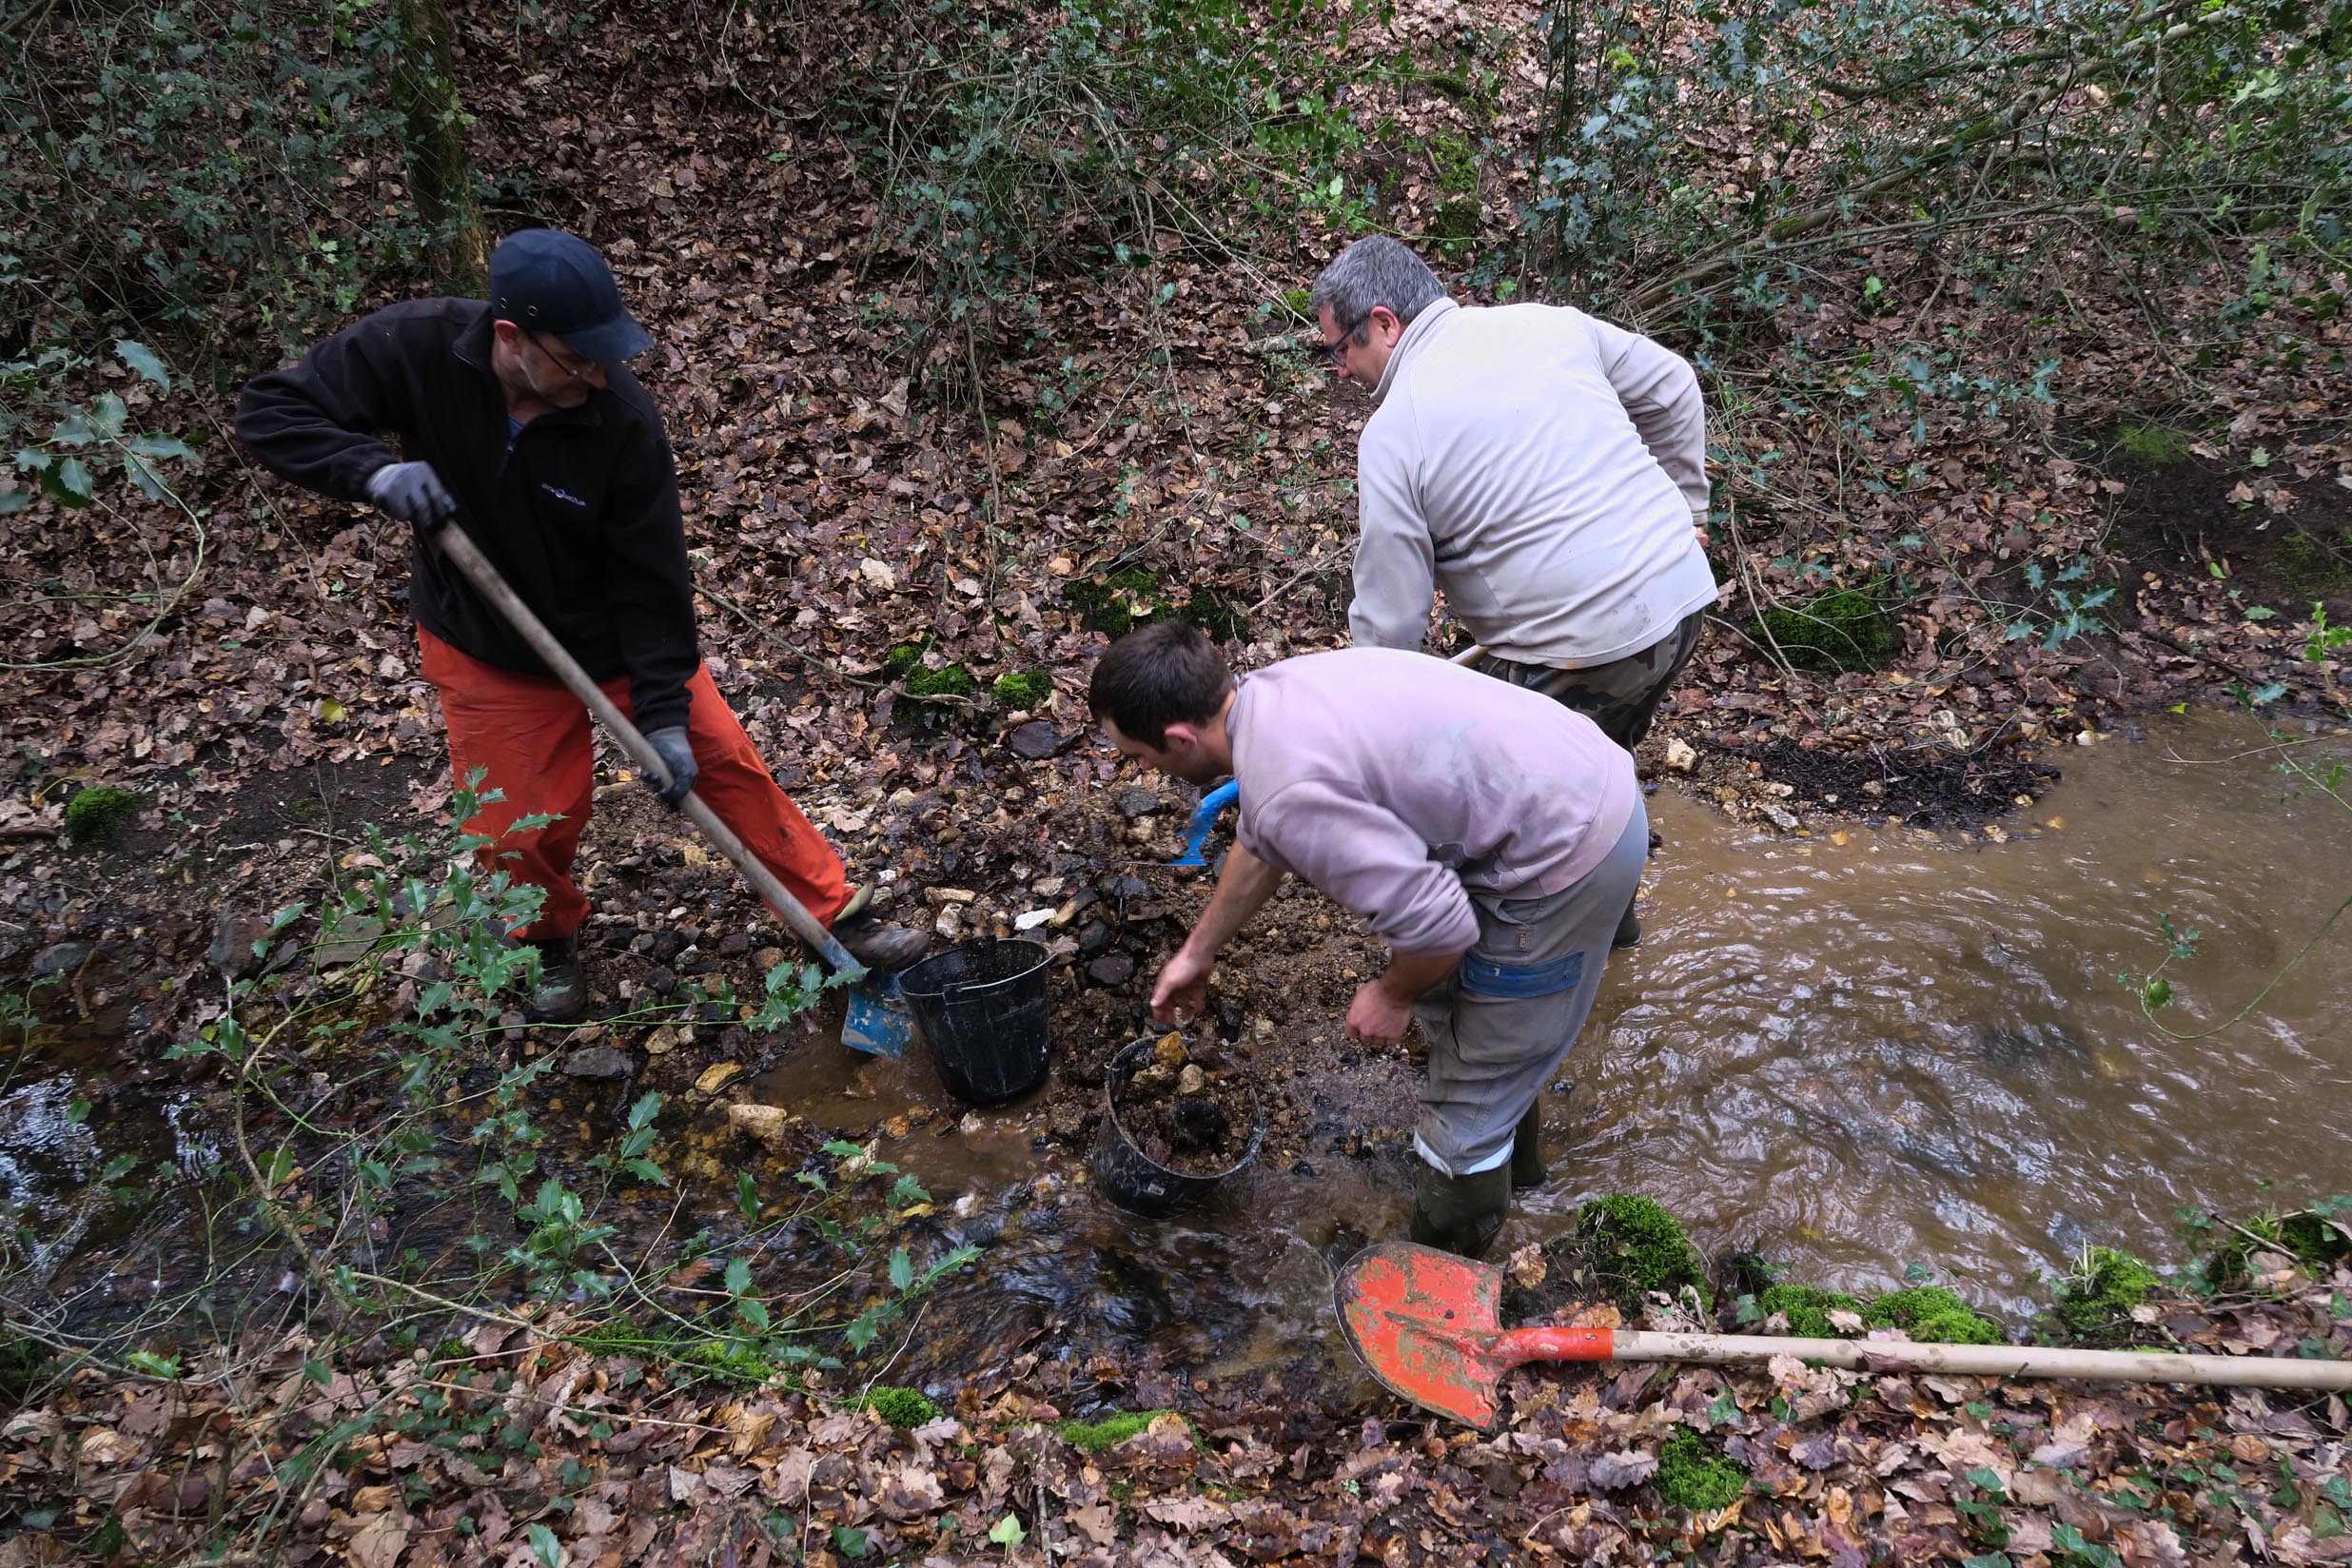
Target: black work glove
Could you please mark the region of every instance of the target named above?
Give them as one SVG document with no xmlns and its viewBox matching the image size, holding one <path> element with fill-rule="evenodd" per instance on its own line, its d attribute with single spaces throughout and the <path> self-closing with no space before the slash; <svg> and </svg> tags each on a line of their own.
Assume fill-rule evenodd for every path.
<svg viewBox="0 0 2352 1568">
<path fill-rule="evenodd" d="M 698 772 L 690 743 L 688 730 L 683 727 L 668 727 L 647 733 L 645 738 L 657 754 L 670 774 L 669 783 L 657 786 L 657 796 L 664 806 L 676 810 L 698 778 Z"/>
<path fill-rule="evenodd" d="M 381 510 L 406 520 L 430 534 L 454 519 L 456 508 L 454 500 L 430 464 L 420 461 L 386 464 L 368 479 L 366 490 L 369 500 Z"/>
</svg>

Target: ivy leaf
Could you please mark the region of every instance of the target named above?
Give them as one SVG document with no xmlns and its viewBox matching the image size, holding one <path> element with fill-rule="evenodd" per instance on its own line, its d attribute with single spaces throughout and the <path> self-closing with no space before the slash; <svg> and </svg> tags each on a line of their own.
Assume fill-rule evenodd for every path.
<svg viewBox="0 0 2352 1568">
<path fill-rule="evenodd" d="M 134 373 L 166 391 L 170 390 L 171 382 L 166 367 L 158 355 L 142 343 L 129 340 L 120 340 L 115 345 L 116 356 Z"/>
</svg>

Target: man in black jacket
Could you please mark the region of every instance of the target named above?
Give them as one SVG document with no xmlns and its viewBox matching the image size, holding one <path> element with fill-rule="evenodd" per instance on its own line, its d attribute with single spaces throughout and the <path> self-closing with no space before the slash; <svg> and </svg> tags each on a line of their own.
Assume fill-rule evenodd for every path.
<svg viewBox="0 0 2352 1568">
<path fill-rule="evenodd" d="M 876 920 L 848 884 L 839 857 L 775 784 L 700 660 L 675 467 L 657 413 L 625 363 L 650 345 L 599 254 L 576 235 L 541 228 L 511 235 L 492 256 L 490 302 L 437 298 L 387 306 L 318 344 L 296 365 L 257 378 L 245 390 L 235 421 L 239 436 L 274 473 L 327 496 L 372 504 L 415 525 L 411 592 L 424 675 L 440 689 L 457 781 L 483 768 L 482 792 L 500 791 L 465 827 L 496 841 L 481 858 L 546 891 L 537 922 L 516 934 L 541 947 L 544 978 L 530 1010 L 544 1022 L 577 1020 L 588 1006 L 576 943 L 588 906 L 570 871 L 592 801 L 593 752 L 588 712 L 431 539 L 455 519 L 553 634 L 648 737 L 671 775 L 652 782 L 668 806 L 696 791 L 859 961 L 878 970 L 901 969 L 922 954 L 924 936 Z M 542 829 L 508 831 L 519 816 L 545 812 L 559 818 Z M 377 434 L 398 432 L 399 459 Z"/>
</svg>

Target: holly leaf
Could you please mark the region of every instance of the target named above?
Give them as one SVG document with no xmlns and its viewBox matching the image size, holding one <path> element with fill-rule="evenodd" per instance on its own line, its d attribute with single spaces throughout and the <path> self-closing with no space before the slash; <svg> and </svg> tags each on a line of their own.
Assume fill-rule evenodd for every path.
<svg viewBox="0 0 2352 1568">
<path fill-rule="evenodd" d="M 165 365 L 158 355 L 142 343 L 129 340 L 120 340 L 115 345 L 115 353 L 125 365 L 141 377 L 166 391 L 170 390 L 171 382 Z"/>
</svg>

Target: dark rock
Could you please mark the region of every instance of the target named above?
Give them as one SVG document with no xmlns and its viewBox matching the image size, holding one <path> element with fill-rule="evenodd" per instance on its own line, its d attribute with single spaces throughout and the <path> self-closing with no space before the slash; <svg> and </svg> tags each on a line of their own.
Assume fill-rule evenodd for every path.
<svg viewBox="0 0 2352 1568">
<path fill-rule="evenodd" d="M 633 1070 L 633 1062 L 626 1052 L 610 1046 L 595 1046 L 573 1050 L 564 1059 L 561 1069 L 568 1076 L 588 1079 L 615 1079 L 628 1077 Z"/>
<path fill-rule="evenodd" d="M 676 977 L 668 967 L 657 966 L 649 970 L 645 978 L 646 987 L 657 993 L 666 995 L 675 991 L 677 985 Z"/>
<path fill-rule="evenodd" d="M 1097 880 L 1096 889 L 1102 897 L 1108 900 L 1121 901 L 1141 898 L 1149 892 L 1149 885 L 1140 878 L 1132 875 L 1108 875 Z"/>
<path fill-rule="evenodd" d="M 88 943 L 69 941 L 55 944 L 39 951 L 32 960 L 31 973 L 34 978 L 57 978 L 77 971 L 91 956 L 95 947 Z M 247 970 L 256 963 L 248 950 L 245 954 Z M 265 932 L 267 927 L 256 918 L 256 922 Z M 216 957 L 216 967 L 222 967 Z M 241 977 L 233 973 L 230 978 Z"/>
<path fill-rule="evenodd" d="M 1073 736 L 1066 737 L 1049 723 L 1043 721 L 1031 721 L 1016 728 L 1008 738 L 1006 743 L 1015 755 L 1027 760 L 1039 760 L 1050 757 L 1066 748 Z"/>
<path fill-rule="evenodd" d="M 1116 792 L 1112 798 L 1114 808 L 1124 819 L 1131 820 L 1155 813 L 1162 809 L 1164 803 L 1160 796 L 1150 789 L 1140 786 L 1127 786 Z"/>
<path fill-rule="evenodd" d="M 1112 939 L 1112 932 L 1107 925 L 1098 920 L 1087 922 L 1080 930 L 1078 940 L 1081 954 L 1090 958 L 1102 952 L 1108 948 Z"/>
<path fill-rule="evenodd" d="M 1088 966 L 1088 974 L 1095 983 L 1107 987 L 1123 986 L 1133 976 L 1136 968 L 1135 961 L 1126 953 L 1112 952 L 1096 959 Z"/>
<path fill-rule="evenodd" d="M 269 921 L 259 912 L 230 904 L 221 909 L 206 957 L 216 970 L 232 982 L 256 973 L 264 960 L 253 951 L 256 943 L 265 941 L 269 934 Z"/>
<path fill-rule="evenodd" d="M 719 943 L 718 951 L 722 956 L 730 957 L 739 956 L 751 951 L 751 937 L 742 931 L 729 934 Z"/>
<path fill-rule="evenodd" d="M 1092 907 L 1099 901 L 1099 895 L 1092 888 L 1081 888 L 1071 894 L 1068 901 L 1075 911 L 1083 911 Z"/>
<path fill-rule="evenodd" d="M 687 944 L 687 939 L 674 930 L 654 932 L 651 953 L 657 963 L 666 963 L 675 957 Z"/>
</svg>

